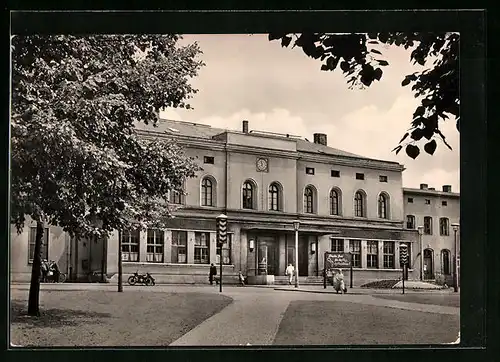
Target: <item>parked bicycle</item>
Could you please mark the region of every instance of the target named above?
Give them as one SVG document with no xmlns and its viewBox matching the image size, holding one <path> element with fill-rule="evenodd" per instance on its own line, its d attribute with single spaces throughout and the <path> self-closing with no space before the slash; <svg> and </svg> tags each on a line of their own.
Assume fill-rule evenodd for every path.
<svg viewBox="0 0 500 362">
<path fill-rule="evenodd" d="M 147 286 L 155 285 L 155 280 L 149 272 L 145 274 L 139 274 L 137 270 L 134 274 L 129 277 L 127 281 L 129 285 L 143 284 Z"/>
<path fill-rule="evenodd" d="M 56 262 L 54 261 L 49 261 L 45 260 L 42 260 L 41 269 L 41 274 L 40 278 L 41 282 L 56 283 L 64 283 L 67 278 L 66 274 L 61 272 Z"/>
</svg>

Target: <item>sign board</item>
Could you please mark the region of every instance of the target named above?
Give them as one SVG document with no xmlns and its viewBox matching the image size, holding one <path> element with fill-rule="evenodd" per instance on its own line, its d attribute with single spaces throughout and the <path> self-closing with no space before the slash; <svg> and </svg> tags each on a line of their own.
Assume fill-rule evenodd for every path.
<svg viewBox="0 0 500 362">
<path fill-rule="evenodd" d="M 352 254 L 348 253 L 340 252 L 326 252 L 325 255 L 325 270 L 327 271 L 332 269 L 345 268 L 350 268 L 351 266 L 351 262 Z"/>
</svg>

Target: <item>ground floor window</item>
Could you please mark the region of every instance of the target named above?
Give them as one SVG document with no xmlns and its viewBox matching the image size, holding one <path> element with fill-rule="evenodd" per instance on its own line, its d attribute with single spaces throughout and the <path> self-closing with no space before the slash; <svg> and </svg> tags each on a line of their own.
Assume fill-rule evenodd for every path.
<svg viewBox="0 0 500 362">
<path fill-rule="evenodd" d="M 344 240 L 342 239 L 331 239 L 331 251 L 334 252 L 344 252 Z"/>
<path fill-rule="evenodd" d="M 233 234 L 227 234 L 227 240 L 225 244 L 223 244 L 222 251 L 223 264 L 226 265 L 230 265 L 232 264 L 231 255 L 233 236 Z M 216 263 L 220 265 L 220 249 L 218 246 L 216 249 Z"/>
<path fill-rule="evenodd" d="M 394 258 L 395 260 L 394 242 L 386 241 L 384 241 L 383 248 L 383 268 L 388 269 L 394 269 Z"/>
<path fill-rule="evenodd" d="M 36 233 L 37 227 L 31 227 L 29 230 L 29 234 L 28 257 L 28 263 L 33 263 L 35 253 Z M 48 259 L 48 240 L 49 230 L 48 228 L 44 228 L 42 239 L 41 250 L 40 249 L 41 260 Z"/>
<path fill-rule="evenodd" d="M 119 236 L 121 240 L 122 261 L 135 262 L 139 260 L 139 230 L 133 230 L 131 231 L 121 231 Z"/>
<path fill-rule="evenodd" d="M 367 241 L 367 267 L 370 268 L 378 268 L 378 242 L 376 241 Z"/>
<path fill-rule="evenodd" d="M 209 251 L 210 233 L 204 232 L 195 232 L 194 260 L 194 263 L 199 264 L 208 264 L 210 259 L 209 256 Z"/>
<path fill-rule="evenodd" d="M 349 242 L 350 252 L 352 255 L 352 266 L 355 268 L 361 268 L 361 240 L 350 240 Z"/>
<path fill-rule="evenodd" d="M 451 273 L 450 262 L 450 251 L 448 250 L 442 250 L 442 270 L 443 274 L 448 275 L 452 274 Z"/>
<path fill-rule="evenodd" d="M 164 250 L 164 231 L 156 229 L 147 229 L 147 253 L 146 258 L 147 262 L 153 262 L 162 263 L 164 259 L 163 260 Z"/>
<path fill-rule="evenodd" d="M 172 233 L 171 261 L 173 263 L 187 263 L 187 231 L 179 231 L 173 230 Z"/>
</svg>

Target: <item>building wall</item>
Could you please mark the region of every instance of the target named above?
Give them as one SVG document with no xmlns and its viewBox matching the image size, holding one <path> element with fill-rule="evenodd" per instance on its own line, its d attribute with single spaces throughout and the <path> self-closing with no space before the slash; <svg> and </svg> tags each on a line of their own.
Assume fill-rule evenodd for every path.
<svg viewBox="0 0 500 362">
<path fill-rule="evenodd" d="M 334 188 L 339 189 L 341 194 L 341 215 L 347 217 L 352 217 L 355 215 L 354 210 L 354 196 L 356 191 L 363 190 L 366 194 L 366 200 L 367 218 L 372 219 L 378 219 L 378 198 L 380 193 L 385 191 L 389 196 L 389 219 L 397 221 L 402 220 L 404 215 L 402 201 L 402 172 L 375 170 L 366 168 L 350 167 L 340 165 L 303 161 L 299 160 L 297 163 L 297 187 L 298 211 L 303 214 L 304 208 L 303 196 L 305 187 L 311 184 L 317 191 L 317 208 L 315 213 L 319 215 L 330 215 L 330 191 Z M 306 167 L 311 167 L 315 169 L 315 175 L 306 174 Z M 364 173 L 366 179 L 362 180 L 356 180 L 356 173 Z M 336 170 L 340 171 L 340 177 L 331 177 L 331 170 Z M 388 182 L 379 182 L 379 175 L 387 176 Z"/>
</svg>

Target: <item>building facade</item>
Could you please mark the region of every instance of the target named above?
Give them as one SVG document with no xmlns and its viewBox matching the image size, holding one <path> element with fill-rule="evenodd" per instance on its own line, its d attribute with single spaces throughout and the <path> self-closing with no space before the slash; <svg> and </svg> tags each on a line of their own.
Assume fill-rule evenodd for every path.
<svg viewBox="0 0 500 362">
<path fill-rule="evenodd" d="M 399 246 L 405 242 L 410 248 L 410 255 L 417 259 L 420 239 L 417 228 L 408 228 L 408 215 L 416 216 L 415 223 L 420 222 L 420 215 L 441 210 L 437 208 L 417 210 L 407 203 L 409 195 L 421 190 L 402 189 L 403 166 L 397 163 L 366 158 L 328 147 L 326 134 L 314 134 L 313 142 L 288 134 L 279 134 L 249 130 L 249 123 L 245 120 L 240 131 L 223 130 L 195 123 L 161 120 L 158 128 L 142 126 L 137 132 L 144 138 L 174 138 L 185 147 L 187 155 L 196 158 L 203 170 L 185 182 L 185 192 L 171 192 L 169 201 L 179 206 L 166 229 L 137 232 L 115 231 L 108 240 L 95 240 L 76 243 L 66 238 L 63 247 L 58 245 L 52 253 L 51 243 L 62 244 L 62 236 L 52 241 L 49 230 L 48 256 L 66 260 L 66 269 L 71 279 L 84 279 L 89 271 L 104 269 L 109 276 L 117 273 L 119 239 L 121 238 L 124 274 L 139 270 L 154 273 L 159 283 L 206 283 L 210 263 L 219 263 L 221 251 L 216 246 L 216 217 L 222 213 L 228 216 L 229 240 L 222 250 L 223 274 L 235 282 L 238 270 L 247 276 L 249 283 L 261 284 L 270 283 L 283 276 L 289 262 L 298 266 L 300 277 L 321 277 L 325 251 L 340 251 L 353 253 L 353 283 L 358 285 L 375 280 L 400 278 Z M 13 280 L 25 279 L 29 265 L 26 261 L 30 236 L 23 234 L 11 238 L 11 268 Z M 438 237 L 434 240 L 426 236 L 424 240 L 435 253 L 449 245 Z M 419 278 L 420 264 L 413 261 L 409 273 L 409 278 Z M 458 213 L 458 194 L 450 194 L 450 209 Z M 298 221 L 298 261 L 295 260 L 295 226 Z M 440 263 L 433 262 L 433 272 Z M 58 249 L 70 251 L 61 254 Z"/>
</svg>

